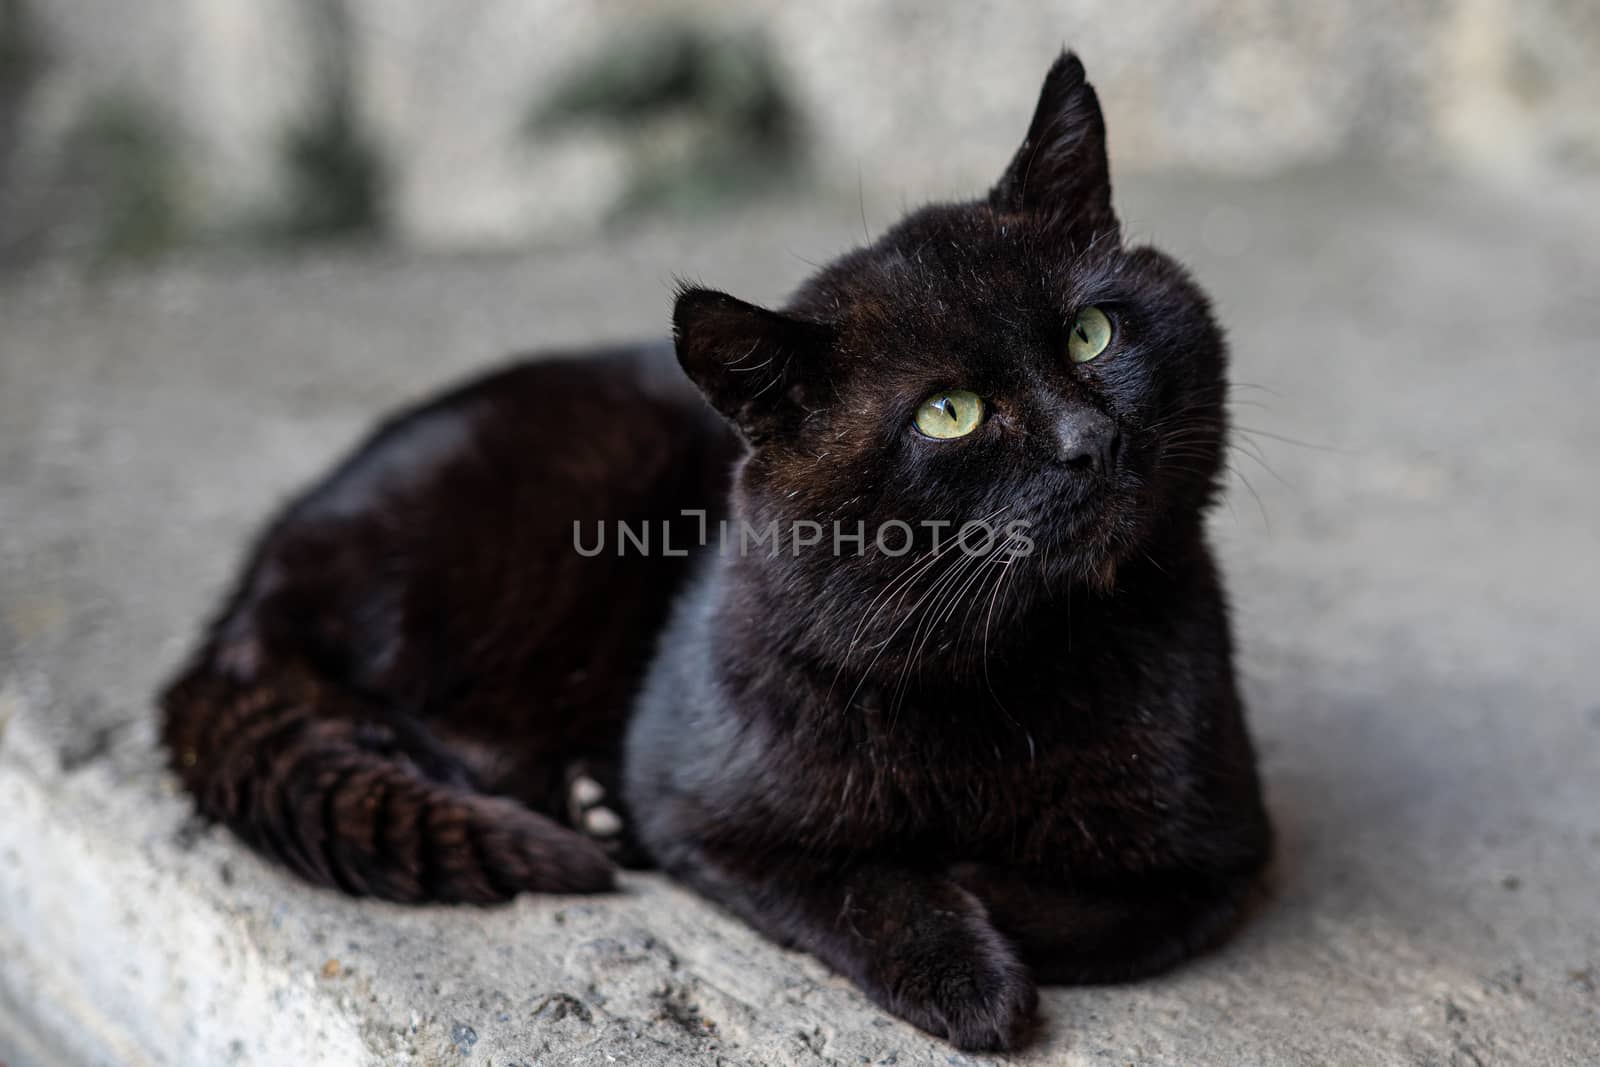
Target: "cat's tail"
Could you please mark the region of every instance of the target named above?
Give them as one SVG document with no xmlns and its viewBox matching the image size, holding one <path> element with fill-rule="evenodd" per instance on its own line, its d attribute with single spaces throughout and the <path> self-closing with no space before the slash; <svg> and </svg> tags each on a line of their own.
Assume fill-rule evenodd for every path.
<svg viewBox="0 0 1600 1067">
<path fill-rule="evenodd" d="M 229 675 L 204 655 L 162 694 L 163 738 L 174 767 L 204 815 L 227 825 L 254 848 L 282 862 L 312 882 L 350 893 L 402 902 L 500 902 L 522 891 L 596 892 L 614 888 L 614 867 L 593 842 L 512 800 L 473 791 L 464 770 L 452 775 L 450 757 L 422 736 L 403 736 L 359 696 L 339 690 L 306 671 L 251 672 L 247 681 Z"/>
</svg>

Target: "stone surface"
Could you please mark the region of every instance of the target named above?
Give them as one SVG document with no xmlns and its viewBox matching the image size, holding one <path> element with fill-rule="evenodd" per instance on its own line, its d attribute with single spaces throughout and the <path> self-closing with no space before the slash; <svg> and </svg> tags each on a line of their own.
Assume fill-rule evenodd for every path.
<svg viewBox="0 0 1600 1067">
<path fill-rule="evenodd" d="M 264 1064 L 974 1063 L 883 1014 L 812 960 L 779 950 L 658 876 L 634 876 L 609 899 L 528 898 L 495 910 L 391 907 L 308 889 L 187 816 L 152 746 L 151 690 L 180 657 L 235 563 L 244 537 L 277 499 L 329 462 L 382 409 L 519 348 L 659 331 L 676 272 L 769 300 L 861 234 L 855 200 L 730 219 L 714 232 L 658 230 L 623 241 L 517 257 L 194 261 L 142 276 L 37 274 L 0 281 L 0 1060 L 12 1067 Z M 1560 216 L 1536 200 L 1337 170 L 1260 183 L 1126 182 L 1122 199 L 1131 232 L 1181 251 L 1213 291 L 1236 344 L 1240 473 L 1214 523 L 1236 600 L 1245 683 L 1282 844 L 1271 899 L 1228 947 L 1167 977 L 1123 988 L 1046 990 L 1036 1040 L 1014 1063 L 1373 1063 L 1565 1065 L 1600 1061 L 1600 564 L 1599 216 Z M 896 206 L 867 198 L 865 223 L 883 225 Z"/>
</svg>

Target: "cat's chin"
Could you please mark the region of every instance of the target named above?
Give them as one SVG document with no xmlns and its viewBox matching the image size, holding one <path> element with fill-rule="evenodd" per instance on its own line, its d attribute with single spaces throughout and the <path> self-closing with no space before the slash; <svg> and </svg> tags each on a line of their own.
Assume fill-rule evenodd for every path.
<svg viewBox="0 0 1600 1067">
<path fill-rule="evenodd" d="M 1058 497 L 1037 503 L 1026 516 L 1033 545 L 1029 554 L 1045 583 L 1053 588 L 1064 583 L 1110 589 L 1118 567 L 1134 548 L 1140 534 L 1142 512 L 1135 492 L 1122 485 L 1101 484 L 1078 490 L 1072 497 Z"/>
<path fill-rule="evenodd" d="M 1052 562 L 1044 575 L 1045 589 L 1062 594 L 1074 588 L 1085 588 L 1104 594 L 1114 590 L 1118 571 L 1125 559 L 1125 554 L 1112 545 L 1107 545 L 1104 549 L 1095 551 L 1078 551 L 1064 557 L 1059 564 Z"/>
</svg>

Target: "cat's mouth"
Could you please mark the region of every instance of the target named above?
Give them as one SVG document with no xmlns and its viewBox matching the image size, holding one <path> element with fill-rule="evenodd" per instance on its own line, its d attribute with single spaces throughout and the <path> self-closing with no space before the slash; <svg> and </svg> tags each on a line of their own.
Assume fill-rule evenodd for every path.
<svg viewBox="0 0 1600 1067">
<path fill-rule="evenodd" d="M 1085 476 L 1070 472 L 1050 476 L 1038 490 L 1024 495 L 1011 509 L 1025 526 L 1033 546 L 1030 555 L 1036 557 L 1046 579 L 1060 575 L 1072 577 L 1098 576 L 1121 561 L 1138 527 L 1139 478 L 1123 467 L 1102 475 Z"/>
</svg>

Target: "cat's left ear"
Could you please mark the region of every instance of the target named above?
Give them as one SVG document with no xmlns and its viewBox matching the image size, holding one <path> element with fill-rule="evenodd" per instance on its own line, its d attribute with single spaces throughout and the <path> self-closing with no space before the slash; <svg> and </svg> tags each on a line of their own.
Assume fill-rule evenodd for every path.
<svg viewBox="0 0 1600 1067">
<path fill-rule="evenodd" d="M 751 444 L 759 444 L 792 430 L 821 399 L 816 395 L 825 385 L 825 356 L 832 339 L 831 328 L 753 305 L 714 290 L 685 286 L 678 295 L 673 316 L 676 351 L 681 366 L 715 408 L 731 421 Z"/>
<path fill-rule="evenodd" d="M 1083 65 L 1075 54 L 1063 51 L 1048 72 L 1025 140 L 990 195 L 990 203 L 997 211 L 1040 213 L 1074 233 L 1096 234 L 1117 231 L 1119 224 L 1112 207 L 1104 120 L 1094 88 L 1087 81 Z"/>
</svg>

